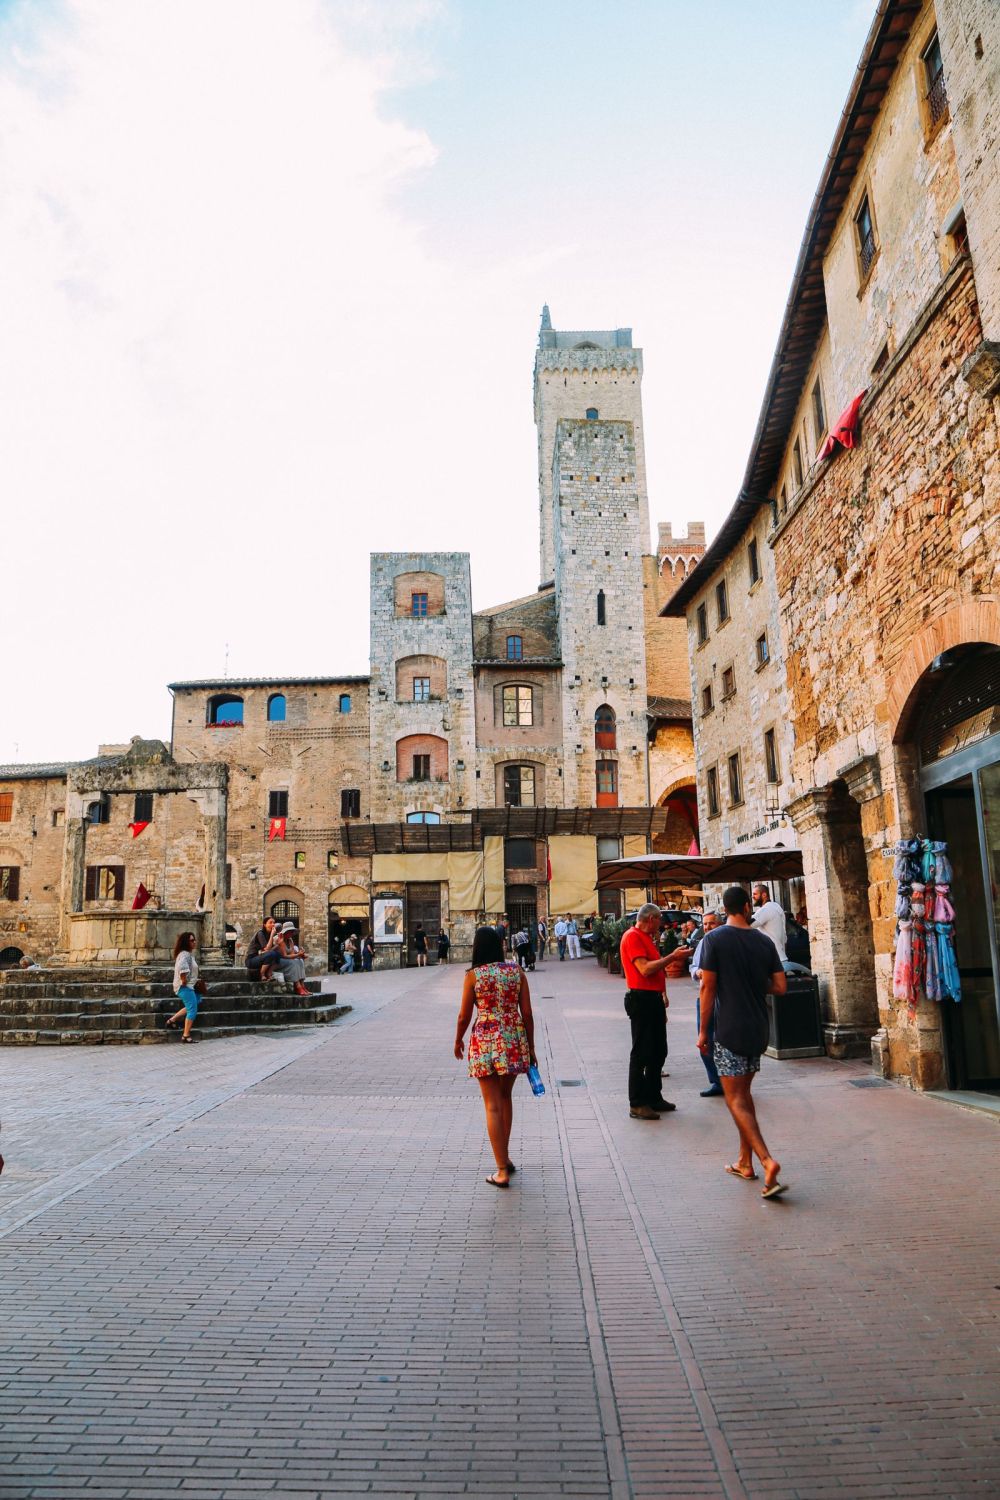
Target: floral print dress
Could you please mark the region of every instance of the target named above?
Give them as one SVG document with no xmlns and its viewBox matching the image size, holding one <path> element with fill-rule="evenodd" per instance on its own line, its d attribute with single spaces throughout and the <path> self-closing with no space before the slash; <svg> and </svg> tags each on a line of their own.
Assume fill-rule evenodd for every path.
<svg viewBox="0 0 1000 1500">
<path fill-rule="evenodd" d="M 523 1073 L 527 1071 L 530 1060 L 528 1041 L 519 1006 L 521 971 L 518 965 L 511 963 L 493 963 L 475 969 L 475 998 L 477 1014 L 469 1040 L 469 1075 L 476 1078 Z"/>
</svg>

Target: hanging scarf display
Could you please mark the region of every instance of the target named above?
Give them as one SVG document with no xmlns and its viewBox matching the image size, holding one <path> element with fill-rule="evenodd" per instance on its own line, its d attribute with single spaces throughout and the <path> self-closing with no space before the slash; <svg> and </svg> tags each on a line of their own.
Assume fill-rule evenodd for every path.
<svg viewBox="0 0 1000 1500">
<path fill-rule="evenodd" d="M 906 1003 L 912 1015 L 920 999 L 961 1001 L 961 987 L 954 942 L 954 908 L 950 899 L 952 868 L 945 841 L 925 839 L 900 839 L 890 851 L 894 857 L 893 874 L 898 886 L 894 909 L 897 920 L 895 960 L 893 970 L 893 997 Z"/>
</svg>

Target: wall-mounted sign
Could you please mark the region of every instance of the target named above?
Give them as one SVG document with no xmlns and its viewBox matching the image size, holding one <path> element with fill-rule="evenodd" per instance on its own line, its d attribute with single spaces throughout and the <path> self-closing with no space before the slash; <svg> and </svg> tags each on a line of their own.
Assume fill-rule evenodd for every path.
<svg viewBox="0 0 1000 1500">
<path fill-rule="evenodd" d="M 404 914 L 403 897 L 396 895 L 381 895 L 374 898 L 372 904 L 373 916 L 372 921 L 374 943 L 402 944 L 404 940 Z"/>
</svg>

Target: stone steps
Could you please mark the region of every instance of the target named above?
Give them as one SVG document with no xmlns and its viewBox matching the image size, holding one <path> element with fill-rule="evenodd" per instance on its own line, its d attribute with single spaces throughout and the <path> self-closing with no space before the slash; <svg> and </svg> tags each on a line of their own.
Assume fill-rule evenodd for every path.
<svg viewBox="0 0 1000 1500">
<path fill-rule="evenodd" d="M 0 988 L 0 1002 L 32 1001 L 43 995 L 57 996 L 81 1001 L 106 999 L 156 999 L 173 997 L 173 987 L 171 978 L 160 981 L 118 977 L 108 980 L 53 980 L 49 984 L 26 984 L 17 979 L 7 980 Z M 207 996 L 224 995 L 251 999 L 261 995 L 280 996 L 287 990 L 290 994 L 293 986 L 273 981 L 268 984 L 233 978 L 224 981 L 206 980 Z M 319 980 L 306 980 L 306 987 L 313 994 L 322 993 Z"/>
<path fill-rule="evenodd" d="M 159 1027 L 146 1027 L 126 1030 L 82 1031 L 77 1029 L 49 1030 L 26 1030 L 15 1032 L 0 1032 L 0 1047 L 7 1045 L 118 1045 L 181 1044 L 181 1031 L 171 1032 Z M 196 1042 L 229 1038 L 251 1034 L 284 1034 L 303 1030 L 312 1023 L 288 1020 L 285 1024 L 269 1025 L 243 1024 L 200 1031 L 196 1025 L 192 1035 Z M 332 1020 L 350 1010 L 350 1006 L 333 1007 L 334 1014 L 327 1019 Z"/>
<path fill-rule="evenodd" d="M 114 1043 L 171 1043 L 181 1041 L 182 1022 L 175 1030 L 166 1029 L 165 1015 L 156 1015 L 148 1011 L 142 1014 L 119 1015 L 110 1011 L 85 1017 L 71 1012 L 13 1017 L 0 1014 L 0 1045 L 54 1045 L 71 1044 L 94 1045 Z M 199 1012 L 193 1033 L 197 1039 L 204 1040 L 254 1033 L 266 1033 L 326 1024 L 349 1012 L 350 1007 L 341 1005 L 309 1006 L 254 1012 L 240 1011 L 221 1011 L 209 1016 Z"/>
</svg>

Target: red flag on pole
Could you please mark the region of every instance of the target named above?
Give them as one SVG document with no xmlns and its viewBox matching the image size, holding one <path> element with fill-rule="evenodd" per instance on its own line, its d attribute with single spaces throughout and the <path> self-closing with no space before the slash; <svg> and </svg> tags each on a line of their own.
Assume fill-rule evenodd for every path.
<svg viewBox="0 0 1000 1500">
<path fill-rule="evenodd" d="M 270 821 L 268 841 L 272 841 L 276 839 L 284 840 L 286 835 L 286 818 L 282 817 L 280 818 L 272 818 Z"/>
<path fill-rule="evenodd" d="M 868 390 L 862 390 L 844 411 L 830 431 L 818 455 L 818 460 L 824 460 L 833 454 L 838 443 L 848 449 L 854 449 L 857 445 L 857 429 L 861 406 Z"/>
<path fill-rule="evenodd" d="M 129 825 L 133 839 L 137 838 L 149 825 L 149 820 L 129 823 Z"/>
<path fill-rule="evenodd" d="M 142 882 L 140 882 L 134 897 L 131 910 L 141 910 L 151 900 L 151 894 L 147 889 Z"/>
</svg>

